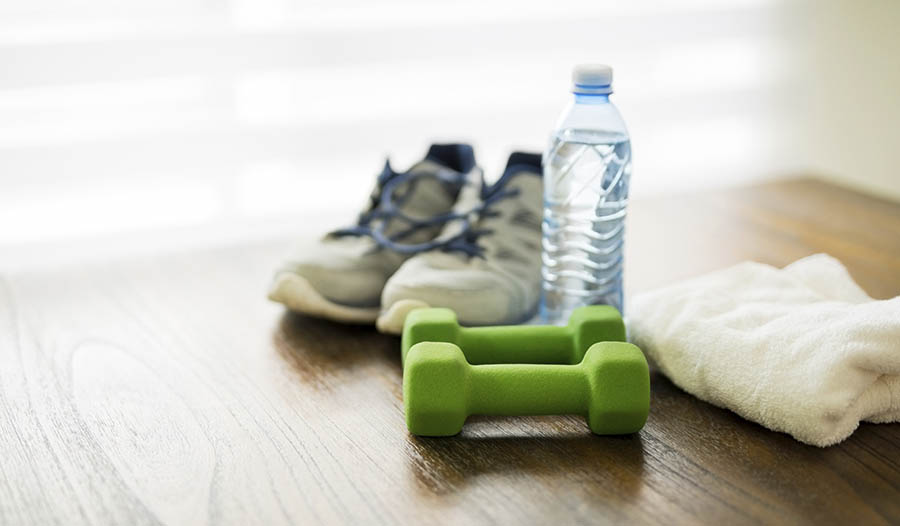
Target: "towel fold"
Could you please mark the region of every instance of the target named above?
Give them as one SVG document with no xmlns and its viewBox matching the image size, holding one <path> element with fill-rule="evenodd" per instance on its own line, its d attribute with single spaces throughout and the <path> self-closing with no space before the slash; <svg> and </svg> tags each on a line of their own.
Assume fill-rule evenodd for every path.
<svg viewBox="0 0 900 526">
<path fill-rule="evenodd" d="M 845 440 L 863 421 L 881 423 L 900 421 L 900 296 L 890 300 L 874 301 L 854 282 L 841 262 L 823 253 L 800 260 L 782 269 L 758 263 L 749 262 L 634 297 L 628 314 L 630 337 L 674 384 L 703 400 L 731 410 L 770 429 L 785 432 L 802 442 L 824 447 Z"/>
</svg>

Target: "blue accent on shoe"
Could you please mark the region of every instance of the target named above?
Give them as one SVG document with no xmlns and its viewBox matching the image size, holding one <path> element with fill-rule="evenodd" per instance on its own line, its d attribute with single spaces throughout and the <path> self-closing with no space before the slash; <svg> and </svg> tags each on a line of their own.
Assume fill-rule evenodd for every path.
<svg viewBox="0 0 900 526">
<path fill-rule="evenodd" d="M 424 159 L 436 162 L 461 173 L 467 173 L 473 169 L 476 165 L 474 151 L 471 145 L 465 144 L 433 144 L 430 147 Z"/>
<path fill-rule="evenodd" d="M 437 249 L 462 252 L 470 257 L 483 257 L 484 249 L 478 243 L 479 237 L 493 233 L 492 229 L 478 229 L 473 225 L 485 217 L 496 217 L 497 212 L 490 209 L 494 204 L 504 199 L 518 195 L 518 189 L 506 190 L 506 186 L 513 177 L 521 175 L 542 176 L 541 155 L 523 152 L 514 152 L 508 159 L 503 175 L 492 185 L 487 185 L 482 180 L 481 195 L 481 202 L 470 210 L 464 213 L 451 212 L 435 218 L 435 224 L 453 221 L 463 221 L 459 233 L 451 237 L 413 245 L 405 245 L 396 242 L 397 236 L 393 240 L 385 237 L 383 233 L 383 226 L 374 228 L 371 234 L 381 246 L 403 254 L 412 254 Z"/>
<path fill-rule="evenodd" d="M 479 219 L 483 217 L 496 217 L 498 213 L 490 209 L 492 205 L 504 199 L 518 195 L 518 189 L 508 190 L 504 189 L 511 179 L 520 175 L 528 175 L 542 177 L 542 155 L 525 152 L 513 152 L 509 157 L 503 175 L 492 185 L 482 184 L 481 197 L 482 201 L 474 212 L 478 214 Z M 494 234 L 492 229 L 474 229 L 469 223 L 466 229 L 458 236 L 441 247 L 445 251 L 460 251 L 471 257 L 484 257 L 484 248 L 477 243 L 481 236 Z"/>
<path fill-rule="evenodd" d="M 459 215 L 452 212 L 438 215 L 425 219 L 417 219 L 406 216 L 399 209 L 411 194 L 418 178 L 428 176 L 435 177 L 451 185 L 463 185 L 468 172 L 476 166 L 473 147 L 466 144 L 432 144 L 424 159 L 445 166 L 448 170 L 426 175 L 421 173 L 395 172 L 387 159 L 381 173 L 377 177 L 376 191 L 372 193 L 369 209 L 358 217 L 357 224 L 331 232 L 331 236 L 371 236 L 383 247 L 403 253 L 413 253 L 437 247 L 441 244 L 435 242 L 412 245 L 401 245 L 396 243 L 422 228 L 442 224 L 454 219 L 458 219 Z M 393 219 L 403 221 L 410 226 L 388 238 L 384 235 L 383 231 Z M 396 195 L 397 189 L 405 183 L 409 183 L 408 188 L 400 195 Z"/>
<path fill-rule="evenodd" d="M 484 257 L 484 248 L 478 244 L 479 237 L 492 234 L 493 230 L 475 228 L 474 224 L 484 217 L 496 217 L 497 212 L 490 209 L 494 204 L 504 199 L 518 195 L 518 189 L 506 190 L 506 186 L 513 177 L 521 175 L 542 176 L 541 155 L 527 152 L 514 152 L 509 157 L 503 174 L 492 186 L 482 182 L 480 203 L 465 213 L 452 211 L 422 220 L 408 217 L 399 210 L 411 190 L 397 198 L 394 189 L 405 183 L 415 184 L 415 180 L 420 174 L 394 172 L 388 161 L 378 179 L 380 189 L 377 201 L 368 212 L 362 214 L 356 226 L 335 231 L 331 235 L 367 235 L 372 237 L 380 247 L 408 255 L 437 249 L 462 252 L 470 257 Z M 469 167 L 464 173 L 455 170 L 431 175 L 449 183 L 462 184 L 465 173 L 474 167 L 474 155 L 469 145 L 433 145 L 426 157 L 446 166 L 451 163 L 456 167 Z M 462 221 L 459 233 L 449 238 L 440 238 L 417 244 L 402 244 L 401 240 L 421 228 L 445 224 L 453 221 Z M 398 218 L 408 224 L 407 228 L 389 237 L 383 232 L 390 222 Z M 466 164 L 470 158 L 472 164 Z"/>
</svg>

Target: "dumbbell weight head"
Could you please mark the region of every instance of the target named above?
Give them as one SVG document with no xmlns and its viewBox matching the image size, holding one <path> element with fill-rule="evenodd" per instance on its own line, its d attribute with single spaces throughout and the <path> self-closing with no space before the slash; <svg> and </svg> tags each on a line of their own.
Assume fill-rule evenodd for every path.
<svg viewBox="0 0 900 526">
<path fill-rule="evenodd" d="M 401 356 L 404 361 L 410 348 L 420 342 L 430 341 L 454 343 L 462 348 L 470 363 L 511 363 L 518 362 L 541 363 L 579 363 L 589 346 L 600 341 L 625 341 L 626 337 L 624 324 L 620 314 L 614 307 L 604 305 L 580 307 L 574 310 L 566 327 L 529 325 L 482 327 L 460 327 L 455 314 L 452 310 L 444 308 L 417 309 L 408 314 L 402 335 Z"/>
<path fill-rule="evenodd" d="M 649 411 L 649 373 L 646 361 L 638 347 L 622 342 L 601 342 L 590 347 L 582 363 L 576 365 L 504 364 L 471 366 L 457 345 L 443 342 L 424 342 L 415 345 L 410 351 L 405 366 L 403 386 L 407 426 L 412 434 L 427 436 L 449 436 L 459 433 L 468 414 L 524 415 L 559 414 L 581 414 L 587 416 L 589 427 L 596 434 L 623 434 L 636 432 L 644 425 Z"/>
<path fill-rule="evenodd" d="M 406 317 L 401 337 L 401 358 L 404 363 L 410 348 L 417 343 L 426 341 L 439 342 L 458 343 L 460 327 L 455 312 L 447 308 L 422 308 L 411 311 Z"/>
<path fill-rule="evenodd" d="M 582 364 L 588 377 L 590 396 L 588 412 L 588 425 L 594 433 L 604 435 L 625 434 L 637 432 L 644 426 L 649 415 L 650 391 L 649 366 L 643 354 L 635 345 L 623 342 L 601 342 L 591 346 L 586 353 Z"/>
<path fill-rule="evenodd" d="M 466 386 L 470 367 L 459 347 L 451 343 L 437 342 L 424 342 L 415 345 L 408 355 L 404 365 L 403 386 L 403 395 L 407 428 L 413 434 L 423 436 L 451 436 L 459 433 L 468 415 L 468 408 Z"/>
<path fill-rule="evenodd" d="M 608 305 L 593 305 L 576 308 L 571 314 L 567 325 L 572 332 L 575 348 L 579 353 L 576 357 L 575 363 L 581 360 L 584 354 L 591 346 L 598 342 L 626 342 L 625 326 L 621 315 L 616 308 Z"/>
</svg>

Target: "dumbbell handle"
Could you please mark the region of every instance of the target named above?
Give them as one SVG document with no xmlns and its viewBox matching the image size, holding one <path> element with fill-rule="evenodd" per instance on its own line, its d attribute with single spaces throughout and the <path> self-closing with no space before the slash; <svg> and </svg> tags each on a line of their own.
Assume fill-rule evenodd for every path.
<svg viewBox="0 0 900 526">
<path fill-rule="evenodd" d="M 460 326 L 454 313 L 448 309 L 434 308 L 415 310 L 409 313 L 404 328 L 401 349 L 401 358 L 404 362 L 411 347 L 420 342 L 445 342 L 457 344 L 463 351 L 470 364 L 526 363 L 545 364 L 576 364 L 581 362 L 584 354 L 592 344 L 602 341 L 625 341 L 625 328 L 617 309 L 609 306 L 587 306 L 574 309 L 566 326 L 548 326 L 528 325 L 481 327 L 470 327 Z"/>
<path fill-rule="evenodd" d="M 467 408 L 469 414 L 507 415 L 511 416 L 565 414 L 586 415 L 588 411 L 590 390 L 587 376 L 582 365 L 493 364 L 489 365 L 470 366 L 467 386 Z"/>
<path fill-rule="evenodd" d="M 536 364 L 565 363 L 580 363 L 581 355 L 576 352 L 572 328 L 565 326 L 552 326 L 522 325 L 520 326 L 464 327 L 459 328 L 457 345 L 465 350 L 467 359 L 473 364 L 482 364 L 504 362 L 520 362 Z"/>
</svg>

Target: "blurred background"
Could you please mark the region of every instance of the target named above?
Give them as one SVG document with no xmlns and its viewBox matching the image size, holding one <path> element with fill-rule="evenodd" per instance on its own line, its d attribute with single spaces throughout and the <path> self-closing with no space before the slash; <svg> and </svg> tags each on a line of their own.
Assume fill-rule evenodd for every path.
<svg viewBox="0 0 900 526">
<path fill-rule="evenodd" d="M 635 155 L 633 197 L 666 195 L 810 174 L 892 199 L 900 197 L 900 2 L 835 0 L 813 2 L 757 0 L 474 2 L 327 0 L 4 0 L 0 5 L 0 271 L 91 259 L 315 233 L 353 220 L 387 154 L 401 167 L 423 155 L 430 141 L 471 140 L 489 177 L 497 177 L 511 148 L 541 150 L 567 99 L 571 66 L 582 61 L 605 62 L 615 67 L 615 101 L 629 125 Z"/>
</svg>

